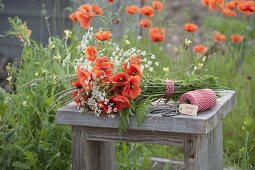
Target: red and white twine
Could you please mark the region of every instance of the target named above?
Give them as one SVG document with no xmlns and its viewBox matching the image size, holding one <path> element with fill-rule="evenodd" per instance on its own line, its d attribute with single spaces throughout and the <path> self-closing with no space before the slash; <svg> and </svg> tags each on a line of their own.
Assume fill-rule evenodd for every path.
<svg viewBox="0 0 255 170">
<path fill-rule="evenodd" d="M 174 93 L 174 81 L 172 80 L 166 80 L 166 97 L 171 97 Z"/>
<path fill-rule="evenodd" d="M 209 89 L 198 89 L 200 90 L 196 90 L 185 93 L 180 97 L 179 101 L 181 104 L 184 103 L 188 103 L 193 105 L 197 105 L 198 107 L 198 111 L 204 111 L 210 109 L 216 105 L 217 98 L 216 95 L 213 90 Z"/>
</svg>

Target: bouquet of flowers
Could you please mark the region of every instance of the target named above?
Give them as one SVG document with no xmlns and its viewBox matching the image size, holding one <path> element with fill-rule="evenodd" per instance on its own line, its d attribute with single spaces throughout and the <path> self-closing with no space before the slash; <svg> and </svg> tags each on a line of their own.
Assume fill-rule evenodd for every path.
<svg viewBox="0 0 255 170">
<path fill-rule="evenodd" d="M 158 78 L 150 76 L 150 73 L 159 66 L 159 62 L 156 61 L 156 56 L 141 50 L 135 48 L 125 49 L 121 48 L 119 44 L 114 43 L 111 39 L 111 33 L 108 31 L 101 31 L 95 34 L 94 34 L 92 26 L 84 36 L 78 48 L 80 52 L 81 58 L 77 59 L 75 66 L 76 68 L 76 73 L 72 78 L 71 83 L 72 89 L 68 93 L 72 95 L 71 99 L 74 100 L 78 107 L 84 111 L 89 110 L 94 112 L 96 116 L 106 116 L 113 117 L 116 115 L 120 115 L 120 131 L 125 132 L 128 127 L 129 117 L 135 114 L 138 124 L 141 124 L 148 113 L 148 107 L 151 102 L 162 98 L 168 100 L 172 99 L 177 100 L 181 94 L 195 89 L 206 88 L 216 89 L 218 88 L 215 77 L 211 76 L 199 77 L 190 77 L 189 79 L 176 81 L 170 80 L 162 80 Z"/>
</svg>

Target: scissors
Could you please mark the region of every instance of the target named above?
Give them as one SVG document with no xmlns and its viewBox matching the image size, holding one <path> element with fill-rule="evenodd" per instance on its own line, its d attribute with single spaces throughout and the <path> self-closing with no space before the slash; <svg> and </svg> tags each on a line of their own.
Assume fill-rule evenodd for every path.
<svg viewBox="0 0 255 170">
<path fill-rule="evenodd" d="M 168 105 L 170 107 L 165 107 L 161 109 L 154 109 L 149 113 L 154 114 L 160 114 L 164 117 L 169 117 L 178 115 L 181 113 L 179 113 L 177 108 L 172 108 L 171 105 Z M 163 105 L 166 106 L 167 106 L 167 105 Z"/>
</svg>

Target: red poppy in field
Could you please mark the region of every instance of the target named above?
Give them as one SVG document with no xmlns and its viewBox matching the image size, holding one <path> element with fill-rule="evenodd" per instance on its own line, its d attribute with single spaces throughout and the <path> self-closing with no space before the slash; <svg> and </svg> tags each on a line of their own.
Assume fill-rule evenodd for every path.
<svg viewBox="0 0 255 170">
<path fill-rule="evenodd" d="M 76 16 L 78 21 L 80 24 L 80 25 L 83 29 L 87 29 L 90 25 L 90 17 L 87 15 L 88 14 L 83 11 L 80 10 L 76 12 Z"/>
<path fill-rule="evenodd" d="M 95 14 L 91 12 L 94 12 L 92 10 L 92 6 L 89 4 L 82 4 L 84 5 L 80 5 L 77 11 L 83 12 L 84 16 L 89 19 L 91 19 L 94 15 Z"/>
<path fill-rule="evenodd" d="M 161 11 L 163 8 L 164 7 L 162 2 L 158 0 L 154 0 L 153 2 L 152 0 L 152 7 L 157 11 Z"/>
<path fill-rule="evenodd" d="M 223 42 L 225 41 L 226 37 L 222 34 L 221 33 L 216 31 L 217 32 L 214 32 L 213 36 L 213 40 L 218 43 Z"/>
<path fill-rule="evenodd" d="M 184 26 L 185 31 L 190 32 L 196 32 L 198 28 L 199 27 L 195 24 L 190 23 L 186 23 Z"/>
<path fill-rule="evenodd" d="M 209 3 L 209 9 L 214 10 L 219 10 L 223 9 L 224 5 L 224 0 L 210 0 Z"/>
<path fill-rule="evenodd" d="M 231 34 L 231 38 L 232 42 L 237 43 L 239 43 L 243 41 L 244 37 L 241 35 L 237 34 L 233 34 L 232 36 Z"/>
<path fill-rule="evenodd" d="M 145 6 L 143 6 L 140 10 L 140 12 L 141 14 L 149 17 L 153 17 L 154 13 L 154 9 L 149 5 Z"/>
<path fill-rule="evenodd" d="M 103 41 L 109 40 L 112 36 L 112 33 L 109 31 L 101 31 L 95 34 L 95 38 L 98 40 Z"/>
<path fill-rule="evenodd" d="M 106 2 L 110 2 L 111 3 L 115 2 L 115 0 L 106 0 Z"/>
<path fill-rule="evenodd" d="M 70 14 L 69 17 L 72 21 L 78 21 L 83 29 L 87 29 L 90 25 L 90 21 L 94 16 L 98 16 L 103 15 L 104 12 L 103 11 L 100 6 L 99 6 L 96 4 L 91 5 L 89 4 L 84 4 L 80 6 L 77 11 Z"/>
<path fill-rule="evenodd" d="M 139 23 L 140 27 L 148 28 L 151 24 L 153 22 L 151 20 L 147 18 L 144 18 L 140 20 Z"/>
<path fill-rule="evenodd" d="M 153 27 L 155 28 L 150 28 L 149 33 L 149 35 L 152 41 L 155 42 L 161 42 L 165 40 L 165 29 L 158 27 Z"/>
<path fill-rule="evenodd" d="M 126 73 L 131 76 L 140 75 L 138 76 L 142 75 L 142 72 L 139 66 L 135 64 L 130 64 L 130 65 L 128 68 L 127 66 Z"/>
<path fill-rule="evenodd" d="M 235 0 L 236 6 L 236 7 L 246 1 L 247 0 Z"/>
<path fill-rule="evenodd" d="M 235 9 L 236 7 L 236 2 L 234 1 L 230 1 L 225 3 L 225 7 L 229 9 Z"/>
<path fill-rule="evenodd" d="M 94 66 L 92 70 L 94 74 L 95 74 L 97 78 L 103 77 L 105 78 L 111 76 L 112 72 L 112 66 L 113 66 L 110 62 L 107 57 L 99 57 L 101 58 L 96 58 Z"/>
<path fill-rule="evenodd" d="M 251 15 L 255 10 L 255 2 L 250 0 L 248 1 L 244 1 L 244 2 L 239 4 L 237 7 L 238 10 L 242 13 L 248 16 L 249 15 Z"/>
<path fill-rule="evenodd" d="M 121 86 L 126 85 L 128 83 L 128 79 L 125 73 L 121 72 L 119 73 L 117 73 L 113 75 L 109 78 L 110 81 L 116 85 Z"/>
<path fill-rule="evenodd" d="M 104 14 L 104 12 L 99 5 L 95 4 L 94 5 L 93 3 L 92 8 L 94 15 L 96 15 L 100 16 Z"/>
<path fill-rule="evenodd" d="M 194 50 L 195 53 L 198 53 L 205 54 L 207 50 L 207 47 L 204 46 L 200 44 L 198 45 L 196 45 L 193 50 Z"/>
<path fill-rule="evenodd" d="M 84 53 L 87 59 L 90 61 L 94 62 L 96 58 L 96 54 L 97 52 L 96 48 L 92 46 L 88 46 L 85 50 Z"/>
<path fill-rule="evenodd" d="M 31 36 L 32 32 L 32 30 L 31 29 L 27 29 L 26 32 L 26 36 L 29 37 Z M 22 39 L 22 35 L 19 33 L 15 36 L 19 39 Z"/>
<path fill-rule="evenodd" d="M 209 1 L 211 0 L 201 0 L 201 4 L 204 6 L 209 6 Z"/>
<path fill-rule="evenodd" d="M 139 87 L 140 85 L 140 76 L 130 76 L 129 79 L 129 81 L 127 85 L 125 86 L 123 91 L 122 94 L 123 95 L 129 98 L 137 98 L 141 93 L 141 88 Z"/>
<path fill-rule="evenodd" d="M 109 100 L 114 103 L 113 108 L 115 109 L 116 107 L 117 111 L 119 111 L 125 108 L 130 107 L 130 103 L 127 97 L 126 97 L 118 94 L 114 96 Z"/>
<path fill-rule="evenodd" d="M 132 6 L 127 6 L 125 11 L 126 11 L 127 14 L 133 15 L 139 11 L 139 7 L 138 7 L 135 5 L 130 5 Z"/>
<path fill-rule="evenodd" d="M 73 21 L 77 21 L 78 19 L 77 20 L 76 12 L 71 12 L 73 13 L 69 14 L 69 18 Z"/>
<path fill-rule="evenodd" d="M 225 16 L 232 17 L 236 16 L 236 12 L 235 11 L 228 8 L 224 8 L 222 11 L 222 14 Z"/>
<path fill-rule="evenodd" d="M 85 13 L 89 19 L 93 18 L 93 17 L 98 15 L 99 16 L 103 15 L 104 12 L 99 5 L 95 4 L 92 5 L 88 4 L 85 4 L 81 5 L 78 9 L 78 11 L 81 11 Z"/>
</svg>

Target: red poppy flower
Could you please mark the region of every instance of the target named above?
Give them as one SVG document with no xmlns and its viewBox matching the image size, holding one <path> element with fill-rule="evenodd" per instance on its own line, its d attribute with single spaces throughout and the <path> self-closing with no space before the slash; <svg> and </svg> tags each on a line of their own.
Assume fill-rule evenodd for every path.
<svg viewBox="0 0 255 170">
<path fill-rule="evenodd" d="M 103 101 L 99 102 L 99 105 L 98 105 L 101 111 L 102 109 L 103 113 L 108 113 L 108 109 L 109 111 L 108 105 L 103 102 L 105 101 Z"/>
<path fill-rule="evenodd" d="M 82 87 L 78 80 L 74 80 L 76 81 L 70 81 L 71 85 L 75 88 L 81 88 Z"/>
<path fill-rule="evenodd" d="M 149 17 L 153 17 L 154 13 L 154 9 L 149 5 L 145 6 L 143 6 L 140 10 L 140 12 L 141 14 Z"/>
<path fill-rule="evenodd" d="M 70 20 L 75 21 L 77 21 L 78 20 L 76 14 L 76 12 L 73 12 L 70 14 L 69 15 Z"/>
<path fill-rule="evenodd" d="M 111 91 L 113 95 L 114 94 L 122 94 L 122 92 L 125 86 L 114 86 Z"/>
<path fill-rule="evenodd" d="M 137 5 L 133 5 L 131 6 L 127 6 L 125 11 L 126 11 L 127 14 L 133 15 L 139 11 L 139 7 L 135 6 Z"/>
<path fill-rule="evenodd" d="M 211 0 L 201 0 L 201 4 L 204 6 L 209 6 L 209 1 Z"/>
<path fill-rule="evenodd" d="M 198 53 L 205 54 L 207 50 L 207 47 L 206 47 L 202 45 L 196 45 L 193 50 L 194 50 L 195 53 Z"/>
<path fill-rule="evenodd" d="M 90 83 L 92 79 L 92 76 L 90 72 L 84 69 L 80 66 L 78 66 L 76 72 L 76 73 L 78 80 L 79 84 L 86 90 L 89 90 L 91 88 L 91 84 Z"/>
<path fill-rule="evenodd" d="M 94 15 L 99 15 L 100 16 L 104 14 L 104 12 L 101 8 L 101 7 L 96 4 L 94 4 L 93 3 L 92 8 Z"/>
<path fill-rule="evenodd" d="M 190 32 L 196 32 L 198 28 L 199 27 L 195 24 L 190 23 L 186 23 L 184 26 L 185 31 Z"/>
<path fill-rule="evenodd" d="M 96 58 L 95 63 L 95 64 L 92 70 L 93 72 L 96 76 L 98 78 L 102 77 L 106 78 L 110 76 L 111 76 L 112 72 L 112 65 L 106 57 L 99 57 L 101 58 Z"/>
<path fill-rule="evenodd" d="M 126 85 L 128 82 L 128 78 L 127 78 L 125 73 L 121 72 L 116 74 L 115 74 L 110 77 L 109 80 L 116 85 L 121 86 Z"/>
<path fill-rule="evenodd" d="M 233 34 L 232 36 L 231 34 L 231 38 L 232 42 L 237 43 L 239 43 L 243 41 L 244 37 L 241 35 L 237 34 Z"/>
<path fill-rule="evenodd" d="M 140 28 L 141 27 L 142 27 L 146 28 L 150 26 L 152 22 L 150 19 L 146 18 L 142 19 L 139 21 Z"/>
<path fill-rule="evenodd" d="M 222 11 L 223 15 L 225 16 L 232 17 L 236 16 L 236 12 L 228 8 L 224 8 Z"/>
<path fill-rule="evenodd" d="M 88 14 L 85 12 L 80 10 L 76 12 L 76 15 L 77 19 L 80 24 L 80 25 L 83 29 L 87 29 L 90 25 L 90 18 Z"/>
<path fill-rule="evenodd" d="M 103 11 L 100 6 L 99 6 L 96 4 L 91 5 L 89 4 L 85 4 L 81 5 L 78 9 L 78 11 L 82 11 L 82 12 L 86 13 L 87 17 L 88 18 L 90 19 L 94 17 L 95 16 L 99 15 L 99 16 L 103 15 L 104 12 Z"/>
<path fill-rule="evenodd" d="M 223 9 L 224 5 L 224 0 L 210 0 L 209 3 L 209 9 L 214 10 L 219 10 Z"/>
<path fill-rule="evenodd" d="M 161 42 L 165 40 L 165 29 L 157 27 L 153 28 L 150 28 L 149 33 L 149 35 L 152 41 L 155 42 Z"/>
<path fill-rule="evenodd" d="M 95 16 L 99 15 L 103 15 L 103 11 L 99 6 L 95 4 L 93 5 L 88 4 L 85 4 L 81 5 L 78 9 L 75 14 L 76 14 L 76 17 L 78 21 L 83 29 L 87 29 L 90 25 L 90 19 L 91 19 Z M 72 16 L 74 20 L 75 20 L 75 16 Z"/>
<path fill-rule="evenodd" d="M 92 46 L 88 46 L 84 52 L 85 55 L 88 60 L 94 62 L 96 58 L 96 54 L 97 52 L 96 48 Z"/>
<path fill-rule="evenodd" d="M 112 37 L 112 33 L 109 31 L 103 31 L 105 32 L 101 31 L 95 34 L 95 38 L 101 41 L 105 41 L 111 38 Z"/>
<path fill-rule="evenodd" d="M 111 3 L 115 2 L 115 0 L 106 0 L 106 2 L 110 2 Z"/>
<path fill-rule="evenodd" d="M 139 56 L 132 56 L 130 57 L 129 58 L 128 63 L 123 64 L 122 67 L 126 72 L 127 68 L 127 65 L 129 65 L 133 64 L 139 66 L 140 66 L 141 62 L 141 57 Z"/>
<path fill-rule="evenodd" d="M 140 76 L 130 76 L 129 79 L 129 81 L 127 85 L 125 86 L 123 91 L 122 94 L 123 95 L 129 98 L 137 98 L 141 93 L 141 88 L 139 87 L 140 85 Z"/>
<path fill-rule="evenodd" d="M 120 95 L 118 95 L 118 94 L 114 96 L 109 100 L 114 103 L 113 107 L 117 109 L 117 111 L 119 111 L 125 108 L 130 107 L 130 103 L 127 97 Z"/>
<path fill-rule="evenodd" d="M 131 64 L 129 65 L 131 66 L 127 67 L 126 72 L 128 75 L 133 76 L 139 75 L 140 77 L 142 74 L 142 72 L 139 66 L 135 64 Z"/>
<path fill-rule="evenodd" d="M 88 96 L 86 95 L 86 91 L 83 89 L 77 89 L 77 90 L 72 92 L 72 96 L 74 100 L 74 102 L 79 105 L 80 105 L 82 101 L 85 102 L 88 100 Z"/>
<path fill-rule="evenodd" d="M 140 66 L 140 65 L 142 61 L 140 56 L 133 56 L 129 57 L 129 60 L 130 64 L 135 64 L 139 66 Z"/>
<path fill-rule="evenodd" d="M 163 9 L 163 3 L 161 1 L 155 0 L 156 1 L 152 1 L 152 6 L 155 10 L 160 11 Z"/>
<path fill-rule="evenodd" d="M 236 7 L 236 2 L 234 1 L 230 1 L 225 3 L 225 7 L 229 9 L 235 9 Z"/>
<path fill-rule="evenodd" d="M 226 37 L 222 34 L 221 33 L 216 31 L 217 32 L 214 32 L 213 36 L 213 40 L 218 43 L 223 42 L 225 41 Z"/>
<path fill-rule="evenodd" d="M 255 2 L 250 0 L 248 1 L 244 1 L 244 2 L 239 4 L 237 7 L 238 10 L 244 14 L 248 16 L 249 15 L 251 15 L 255 10 Z"/>
<path fill-rule="evenodd" d="M 92 6 L 89 4 L 84 4 L 80 6 L 79 7 L 77 11 L 82 12 L 85 18 L 86 17 L 88 19 L 89 19 L 93 18 L 95 14 L 93 12 Z"/>
<path fill-rule="evenodd" d="M 239 7 L 237 6 L 245 2 L 247 0 L 235 0 L 236 7 Z"/>
</svg>

